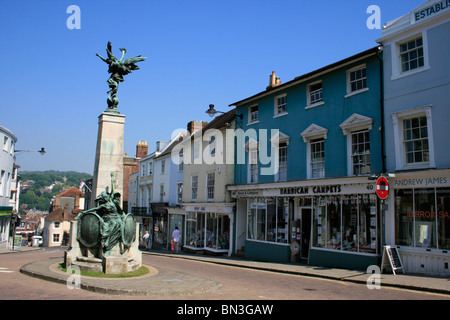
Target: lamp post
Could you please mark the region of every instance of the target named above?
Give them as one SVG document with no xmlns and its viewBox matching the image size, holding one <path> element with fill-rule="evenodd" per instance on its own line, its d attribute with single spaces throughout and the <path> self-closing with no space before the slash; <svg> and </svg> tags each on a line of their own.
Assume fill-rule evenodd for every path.
<svg viewBox="0 0 450 320">
<path fill-rule="evenodd" d="M 220 113 L 225 114 L 226 112 L 219 111 L 214 108 L 214 104 L 210 104 L 209 107 L 210 108 L 205 111 L 206 115 L 207 113 L 210 117 L 214 117 L 217 113 Z M 243 119 L 243 115 L 241 114 L 237 114 L 234 116 L 241 118 L 239 119 Z"/>
<path fill-rule="evenodd" d="M 42 155 L 44 155 L 46 152 L 43 146 L 40 150 L 15 150 L 15 153 L 22 152 L 37 152 L 41 154 Z"/>
</svg>

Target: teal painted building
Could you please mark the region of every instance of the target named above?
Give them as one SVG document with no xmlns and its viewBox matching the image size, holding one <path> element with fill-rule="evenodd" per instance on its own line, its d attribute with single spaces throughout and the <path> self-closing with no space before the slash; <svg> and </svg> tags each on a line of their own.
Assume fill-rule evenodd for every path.
<svg viewBox="0 0 450 320">
<path fill-rule="evenodd" d="M 236 107 L 236 113 L 243 115 L 242 130 L 236 132 L 235 184 L 227 188 L 236 200 L 236 250 L 244 250 L 246 257 L 259 260 L 285 262 L 303 261 L 315 265 L 342 267 L 361 269 L 378 262 L 380 251 L 380 228 L 381 222 L 374 187 L 375 183 L 367 178 L 371 175 L 384 171 L 382 128 L 382 51 L 375 47 L 282 84 L 273 72 L 269 84 L 264 91 L 230 105 Z"/>
</svg>

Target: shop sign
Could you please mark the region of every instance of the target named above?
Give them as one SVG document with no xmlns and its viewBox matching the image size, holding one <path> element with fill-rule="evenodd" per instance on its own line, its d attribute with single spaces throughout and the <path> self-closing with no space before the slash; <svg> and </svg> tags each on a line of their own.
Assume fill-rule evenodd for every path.
<svg viewBox="0 0 450 320">
<path fill-rule="evenodd" d="M 313 194 L 328 194 L 341 193 L 342 190 L 341 185 L 327 185 L 325 186 L 319 186 L 293 187 L 289 187 L 281 188 L 280 191 L 280 195 L 292 195 Z"/>
<path fill-rule="evenodd" d="M 255 197 L 262 196 L 261 192 L 258 190 L 234 190 L 236 191 L 232 191 L 232 197 L 236 198 L 243 197 Z"/>
<path fill-rule="evenodd" d="M 419 10 L 415 12 L 413 12 L 413 16 L 412 23 L 413 23 L 424 20 L 441 13 L 449 10 L 450 6 L 450 0 L 443 0 L 429 6 Z"/>
<path fill-rule="evenodd" d="M 393 181 L 393 186 L 396 187 L 428 187 L 443 186 L 448 185 L 448 181 L 449 181 L 448 177 L 444 176 L 439 176 L 437 177 L 413 178 L 397 179 Z"/>
</svg>

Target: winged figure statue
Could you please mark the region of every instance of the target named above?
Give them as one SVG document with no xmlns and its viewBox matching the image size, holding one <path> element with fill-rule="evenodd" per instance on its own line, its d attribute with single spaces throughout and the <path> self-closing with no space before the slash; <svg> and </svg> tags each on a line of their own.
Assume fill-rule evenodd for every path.
<svg viewBox="0 0 450 320">
<path fill-rule="evenodd" d="M 124 59 L 125 53 L 128 51 L 124 48 L 120 48 L 120 51 L 123 53 L 119 61 L 112 52 L 111 42 L 109 41 L 106 49 L 108 58 L 106 59 L 97 53 L 96 55 L 109 65 L 108 71 L 111 75 L 107 82 L 109 86 L 109 91 L 107 92 L 109 95 L 107 100 L 108 106 L 108 110 L 113 111 L 117 111 L 117 106 L 119 102 L 117 95 L 119 83 L 124 81 L 123 76 L 129 74 L 134 70 L 138 70 L 139 68 L 135 63 L 143 61 L 147 58 L 140 55 L 135 57 Z"/>
</svg>

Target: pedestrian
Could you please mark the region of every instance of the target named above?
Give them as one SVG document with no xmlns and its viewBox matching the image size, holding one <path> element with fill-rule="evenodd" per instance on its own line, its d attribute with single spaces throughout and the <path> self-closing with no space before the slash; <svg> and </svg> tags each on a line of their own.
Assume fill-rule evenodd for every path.
<svg viewBox="0 0 450 320">
<path fill-rule="evenodd" d="M 175 253 L 178 254 L 179 252 L 179 245 L 181 236 L 181 232 L 179 231 L 177 226 L 175 226 L 175 229 L 172 234 L 172 240 L 174 244 Z"/>
<path fill-rule="evenodd" d="M 149 235 L 148 231 L 145 231 L 145 233 L 143 237 L 143 242 L 146 250 L 148 250 L 148 245 Z"/>
</svg>

